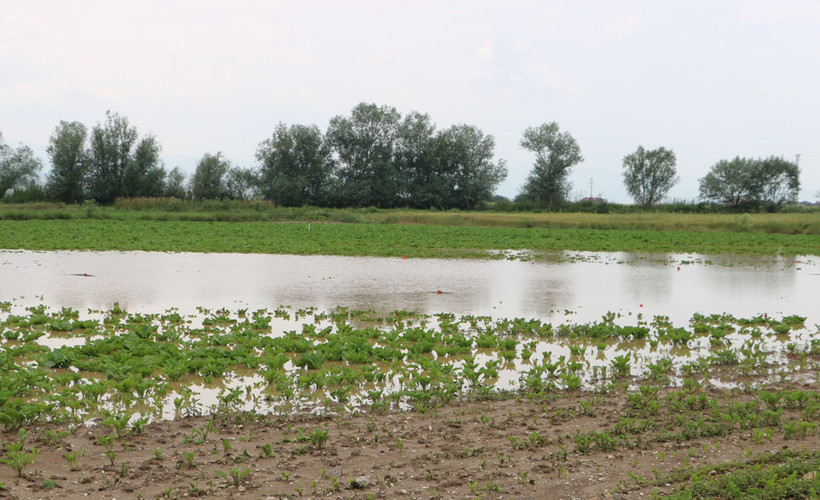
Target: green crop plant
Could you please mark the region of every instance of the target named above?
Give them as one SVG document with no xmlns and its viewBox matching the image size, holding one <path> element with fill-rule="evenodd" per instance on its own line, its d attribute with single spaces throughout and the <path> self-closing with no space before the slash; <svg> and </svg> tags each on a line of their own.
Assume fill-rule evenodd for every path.
<svg viewBox="0 0 820 500">
<path fill-rule="evenodd" d="M 194 461 L 196 455 L 196 451 L 186 451 L 182 453 L 184 465 L 189 469 L 195 468 Z"/>
<path fill-rule="evenodd" d="M 628 355 L 618 355 L 611 361 L 611 365 L 615 376 L 624 375 L 628 375 L 630 372 L 630 367 L 631 363 L 630 359 Z"/>
<path fill-rule="evenodd" d="M 771 392 L 760 390 L 758 393 L 759 398 L 763 401 L 770 410 L 777 410 L 779 403 L 784 394 L 780 392 Z"/>
<path fill-rule="evenodd" d="M 238 488 L 242 483 L 251 473 L 251 469 L 249 468 L 243 470 L 237 467 L 235 467 L 226 472 L 219 470 L 215 470 L 214 474 L 218 477 L 228 480 L 228 484 L 233 487 Z"/>
<path fill-rule="evenodd" d="M 263 444 L 260 448 L 259 456 L 262 457 L 271 457 L 273 456 L 272 445 L 269 443 Z"/>
<path fill-rule="evenodd" d="M 578 431 L 573 435 L 573 439 L 575 443 L 577 452 L 582 455 L 586 455 L 590 453 L 593 439 L 590 435 Z"/>
<path fill-rule="evenodd" d="M 79 468 L 78 460 L 84 455 L 86 450 L 85 448 L 82 448 L 73 452 L 68 452 L 64 453 L 63 457 L 67 462 L 68 468 L 73 471 Z"/>
<path fill-rule="evenodd" d="M 323 449 L 328 439 L 329 432 L 328 429 L 317 429 L 310 433 L 309 438 L 310 443 L 317 449 Z"/>
<path fill-rule="evenodd" d="M 105 448 L 104 454 L 108 459 L 111 465 L 113 466 L 115 462 L 117 454 L 114 449 L 115 441 L 115 434 L 107 434 L 101 435 L 97 438 L 97 443 Z"/>
<path fill-rule="evenodd" d="M 104 410 L 103 413 L 104 417 L 101 424 L 111 428 L 117 438 L 121 438 L 125 437 L 130 433 L 128 425 L 130 417 L 129 415 L 121 413 L 114 413 Z"/>
<path fill-rule="evenodd" d="M 221 439 L 221 443 L 223 452 L 225 455 L 229 454 L 232 448 L 230 441 L 227 439 Z"/>
<path fill-rule="evenodd" d="M 25 447 L 26 440 L 28 436 L 28 432 L 21 428 L 18 432 L 18 438 L 16 442 L 5 443 L 5 452 L 0 462 L 9 465 L 18 477 L 22 477 L 24 469 L 30 464 L 34 462 L 39 454 L 39 449 Z"/>
</svg>

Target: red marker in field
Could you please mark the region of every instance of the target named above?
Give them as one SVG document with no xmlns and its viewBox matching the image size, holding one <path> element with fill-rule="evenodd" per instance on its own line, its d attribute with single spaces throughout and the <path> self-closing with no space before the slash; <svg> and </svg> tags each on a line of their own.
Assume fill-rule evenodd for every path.
<svg viewBox="0 0 820 500">
<path fill-rule="evenodd" d="M 435 293 L 440 295 L 440 294 L 444 293 L 440 290 L 436 290 L 436 292 Z"/>
</svg>

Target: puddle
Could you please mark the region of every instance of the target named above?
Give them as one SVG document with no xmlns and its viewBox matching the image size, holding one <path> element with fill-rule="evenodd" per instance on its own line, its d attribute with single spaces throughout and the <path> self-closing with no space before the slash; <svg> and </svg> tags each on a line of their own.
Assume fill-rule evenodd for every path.
<svg viewBox="0 0 820 500">
<path fill-rule="evenodd" d="M 690 254 L 655 255 L 569 252 L 563 262 L 548 261 L 407 259 L 359 257 L 132 252 L 54 252 L 0 251 L 0 301 L 31 304 L 44 303 L 52 308 L 71 307 L 79 311 L 111 309 L 115 302 L 131 313 L 155 313 L 175 307 L 183 314 L 197 313 L 197 307 L 256 310 L 284 305 L 330 310 L 340 306 L 356 310 L 372 310 L 384 313 L 401 310 L 430 314 L 445 312 L 461 315 L 536 318 L 547 321 L 561 321 L 569 315 L 577 322 L 596 321 L 609 311 L 623 315 L 667 315 L 675 323 L 684 323 L 695 313 L 728 312 L 737 316 L 808 314 L 808 324 L 820 323 L 816 303 L 820 271 L 814 260 L 799 258 L 720 257 L 720 265 L 709 264 L 716 259 Z"/>
</svg>

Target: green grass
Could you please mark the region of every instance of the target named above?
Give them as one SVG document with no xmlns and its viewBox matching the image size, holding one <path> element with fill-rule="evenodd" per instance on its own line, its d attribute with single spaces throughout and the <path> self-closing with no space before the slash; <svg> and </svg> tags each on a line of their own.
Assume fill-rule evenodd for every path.
<svg viewBox="0 0 820 500">
<path fill-rule="evenodd" d="M 243 222 L 124 220 L 87 218 L 83 219 L 58 219 L 0 220 L 0 248 L 40 250 L 121 250 L 299 254 L 486 258 L 489 250 L 526 250 L 541 253 L 567 250 L 621 252 L 788 255 L 820 255 L 820 236 L 801 234 L 794 235 L 754 232 L 704 231 L 673 231 L 577 228 L 565 229 L 534 227 L 492 227 L 476 225 L 398 224 L 351 223 L 347 224 L 316 223 L 292 222 Z"/>
</svg>

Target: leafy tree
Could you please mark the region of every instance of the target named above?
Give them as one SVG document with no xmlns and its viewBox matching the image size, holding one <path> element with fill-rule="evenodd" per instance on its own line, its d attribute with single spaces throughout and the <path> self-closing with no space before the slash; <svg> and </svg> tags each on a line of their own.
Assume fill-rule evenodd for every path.
<svg viewBox="0 0 820 500">
<path fill-rule="evenodd" d="M 708 174 L 699 180 L 700 197 L 705 200 L 721 203 L 737 208 L 745 203 L 760 204 L 776 207 L 786 202 L 796 200 L 799 190 L 799 169 L 796 164 L 779 158 L 751 159 L 737 157 L 732 160 L 722 160 L 712 166 Z"/>
<path fill-rule="evenodd" d="M 446 196 L 446 185 L 438 174 L 433 152 L 435 127 L 432 123 L 429 115 L 411 111 L 400 123 L 397 128 L 396 139 L 394 147 L 394 159 L 398 173 L 399 183 L 398 199 L 400 204 L 417 208 L 443 207 Z"/>
<path fill-rule="evenodd" d="M 194 174 L 190 181 L 191 185 L 190 190 L 193 198 L 197 200 L 210 199 L 220 199 L 227 196 L 227 192 L 225 182 L 225 177 L 231 166 L 230 162 L 223 157 L 221 151 L 214 155 L 206 153 L 198 163 Z"/>
<path fill-rule="evenodd" d="M 139 141 L 131 157 L 127 163 L 123 175 L 122 196 L 131 197 L 142 197 L 159 196 L 164 192 L 167 173 L 164 168 L 159 158 L 161 147 L 154 136 L 150 135 Z"/>
<path fill-rule="evenodd" d="M 757 197 L 762 203 L 776 207 L 788 202 L 796 202 L 800 190 L 799 171 L 799 166 L 795 163 L 774 156 L 756 161 L 756 174 L 759 184 L 756 188 Z"/>
<path fill-rule="evenodd" d="M 51 160 L 52 167 L 48 176 L 47 190 L 52 199 L 68 203 L 78 203 L 85 199 L 84 190 L 89 163 L 86 153 L 87 127 L 78 121 L 71 122 L 61 121 L 51 136 L 47 152 Z"/>
<path fill-rule="evenodd" d="M 154 137 L 150 135 L 140 140 L 136 128 L 130 125 L 127 118 L 108 111 L 105 123 L 96 125 L 92 130 L 87 157 L 89 162 L 88 183 L 88 194 L 101 203 L 112 203 L 117 197 L 128 196 L 160 196 L 163 192 L 166 173 L 159 159 L 160 146 Z"/>
<path fill-rule="evenodd" d="M 434 178 L 427 187 L 434 193 L 443 193 L 443 198 L 440 202 L 442 208 L 474 209 L 490 201 L 497 186 L 508 175 L 503 161 L 493 164 L 495 142 L 492 136 L 485 135 L 478 128 L 468 125 L 455 125 L 437 134 L 433 140 Z"/>
<path fill-rule="evenodd" d="M 188 192 L 186 188 L 186 175 L 179 167 L 175 167 L 168 173 L 165 185 L 164 196 L 183 199 L 188 197 Z"/>
<path fill-rule="evenodd" d="M 353 109 L 350 117 L 337 116 L 331 119 L 326 137 L 338 159 L 339 163 L 337 171 L 338 183 L 338 202 L 345 205 L 389 207 L 399 205 L 399 187 L 400 181 L 394 160 L 394 146 L 397 130 L 401 117 L 397 110 L 392 107 L 361 103 Z"/>
<path fill-rule="evenodd" d="M 571 188 L 568 178 L 570 169 L 583 160 L 580 148 L 574 138 L 568 132 L 560 132 L 558 126 L 554 121 L 535 127 L 526 128 L 520 146 L 536 154 L 534 165 L 523 188 L 522 193 L 525 197 L 539 204 L 550 206 L 564 202 Z"/>
<path fill-rule="evenodd" d="M 21 145 L 17 148 L 12 148 L 6 144 L 0 132 L 0 198 L 3 198 L 11 190 L 25 186 L 29 186 L 36 181 L 38 172 L 42 169 L 42 163 L 39 159 L 35 157 L 33 151 L 27 146 Z"/>
<path fill-rule="evenodd" d="M 699 192 L 702 199 L 729 205 L 737 208 L 743 201 L 747 201 L 753 195 L 754 185 L 754 176 L 753 160 L 737 157 L 732 160 L 722 160 L 712 166 L 708 174 L 699 180 Z"/>
<path fill-rule="evenodd" d="M 245 200 L 253 198 L 258 184 L 257 176 L 253 170 L 239 167 L 230 167 L 226 173 L 224 179 L 225 192 L 227 198 L 237 200 Z"/>
<path fill-rule="evenodd" d="M 316 126 L 294 125 L 288 127 L 280 122 L 275 129 L 271 138 L 260 143 L 256 156 L 261 165 L 259 176 L 259 185 L 262 197 L 284 206 L 313 205 L 317 206 L 326 204 L 332 181 L 333 164 L 328 146 L 320 130 Z"/>
<path fill-rule="evenodd" d="M 662 147 L 654 150 L 645 150 L 642 146 L 638 146 L 636 152 L 623 157 L 623 179 L 629 195 L 638 203 L 646 207 L 651 206 L 661 200 L 666 194 L 680 179 L 676 176 L 676 158 L 673 152 Z"/>
<path fill-rule="evenodd" d="M 137 141 L 138 135 L 136 128 L 129 125 L 127 118 L 121 117 L 116 113 L 107 111 L 105 124 L 97 124 L 92 130 L 88 157 L 90 165 L 88 184 L 89 194 L 97 201 L 101 203 L 111 203 L 118 197 L 123 195 L 123 180 L 126 169 L 131 159 L 131 152 Z"/>
</svg>

